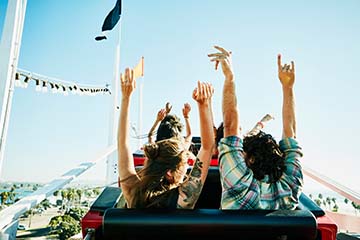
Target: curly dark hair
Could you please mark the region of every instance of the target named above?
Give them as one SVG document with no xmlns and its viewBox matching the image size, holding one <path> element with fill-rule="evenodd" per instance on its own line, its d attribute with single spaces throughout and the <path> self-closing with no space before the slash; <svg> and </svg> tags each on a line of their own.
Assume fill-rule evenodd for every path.
<svg viewBox="0 0 360 240">
<path fill-rule="evenodd" d="M 217 147 L 219 143 L 222 138 L 223 138 L 224 134 L 224 126 L 222 121 L 216 129 L 215 143 Z"/>
<path fill-rule="evenodd" d="M 262 180 L 267 174 L 269 177 L 269 183 L 273 183 L 280 179 L 282 175 L 285 168 L 284 161 L 284 153 L 280 150 L 279 146 L 275 140 L 271 135 L 261 131 L 258 134 L 250 136 L 245 136 L 243 143 L 243 149 L 246 154 L 245 158 L 247 163 L 251 159 L 255 161 L 248 167 L 253 171 L 255 179 Z"/>
<path fill-rule="evenodd" d="M 181 133 L 184 127 L 179 117 L 173 114 L 168 114 L 161 122 L 157 130 L 156 142 L 157 141 L 158 141 L 171 138 L 173 137 L 177 137 L 181 136 Z"/>
</svg>

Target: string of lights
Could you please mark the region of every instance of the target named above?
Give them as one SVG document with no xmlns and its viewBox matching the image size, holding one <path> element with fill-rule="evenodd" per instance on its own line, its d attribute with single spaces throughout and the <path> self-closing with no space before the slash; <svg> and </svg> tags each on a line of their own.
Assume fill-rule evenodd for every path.
<svg viewBox="0 0 360 240">
<path fill-rule="evenodd" d="M 46 93 L 50 90 L 50 91 L 55 94 L 57 93 L 62 94 L 65 96 L 69 95 L 69 93 L 80 95 L 94 96 L 100 94 L 104 95 L 105 94 L 112 94 L 109 88 L 109 84 L 106 84 L 105 87 L 95 86 L 91 85 L 87 85 L 70 82 L 65 81 L 58 79 L 34 73 L 20 69 L 18 69 L 15 75 L 15 87 L 27 88 L 31 81 L 35 82 L 35 91 Z"/>
</svg>

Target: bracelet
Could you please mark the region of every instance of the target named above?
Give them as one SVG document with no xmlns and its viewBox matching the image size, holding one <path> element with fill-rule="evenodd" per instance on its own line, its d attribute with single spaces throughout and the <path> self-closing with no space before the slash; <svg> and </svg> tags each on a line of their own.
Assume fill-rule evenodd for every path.
<svg viewBox="0 0 360 240">
<path fill-rule="evenodd" d="M 189 119 L 189 116 L 184 116 L 184 119 Z"/>
<path fill-rule="evenodd" d="M 264 124 L 261 122 L 256 123 L 262 127 L 260 128 L 264 128 Z"/>
</svg>

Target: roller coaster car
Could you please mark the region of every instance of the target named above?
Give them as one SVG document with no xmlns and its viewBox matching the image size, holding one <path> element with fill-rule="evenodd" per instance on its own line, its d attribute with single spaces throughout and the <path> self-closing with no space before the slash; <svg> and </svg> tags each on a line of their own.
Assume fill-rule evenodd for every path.
<svg viewBox="0 0 360 240">
<path fill-rule="evenodd" d="M 234 237 L 238 239 L 302 239 L 335 240 L 338 228 L 331 218 L 326 216 L 325 212 L 303 193 L 300 197 L 300 202 L 297 210 L 220 210 L 221 187 L 219 176 L 217 156 L 213 156 L 207 179 L 194 210 L 138 209 L 126 209 L 118 207 L 122 200 L 120 187 L 106 187 L 91 206 L 89 211 L 83 218 L 81 222 L 83 237 L 87 239 L 144 239 L 148 237 L 158 239 L 187 239 L 200 239 L 222 237 Z M 135 165 L 140 168 L 143 164 L 144 158 L 143 154 L 133 154 Z M 193 151 L 199 150 L 200 138 L 193 138 L 194 146 Z"/>
</svg>

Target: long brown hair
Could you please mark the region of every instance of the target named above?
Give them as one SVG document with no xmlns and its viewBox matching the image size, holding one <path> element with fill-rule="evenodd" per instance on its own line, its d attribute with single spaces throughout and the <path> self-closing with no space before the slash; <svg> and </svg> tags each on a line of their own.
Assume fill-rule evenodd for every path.
<svg viewBox="0 0 360 240">
<path fill-rule="evenodd" d="M 136 208 L 146 208 L 158 205 L 157 201 L 163 201 L 166 197 L 166 193 L 170 190 L 171 184 L 166 177 L 167 170 L 176 173 L 179 168 L 187 159 L 187 150 L 185 150 L 183 142 L 178 138 L 172 138 L 144 145 L 144 151 L 146 158 L 143 168 L 137 172 L 140 179 L 133 188 L 132 192 L 133 194 L 132 202 L 129 207 Z"/>
</svg>

